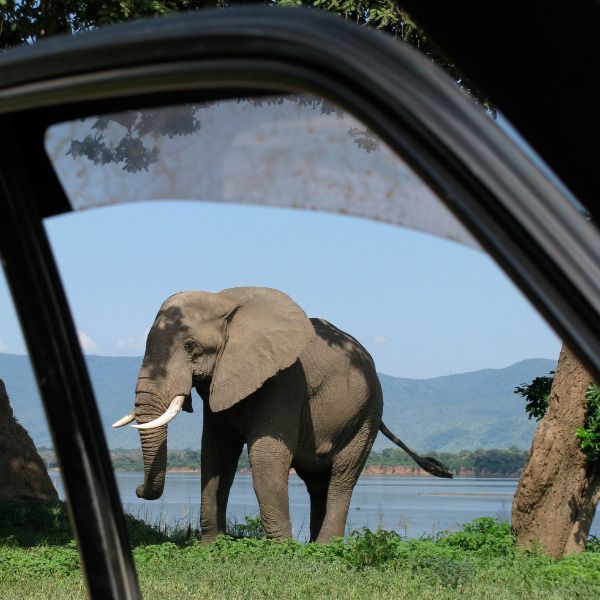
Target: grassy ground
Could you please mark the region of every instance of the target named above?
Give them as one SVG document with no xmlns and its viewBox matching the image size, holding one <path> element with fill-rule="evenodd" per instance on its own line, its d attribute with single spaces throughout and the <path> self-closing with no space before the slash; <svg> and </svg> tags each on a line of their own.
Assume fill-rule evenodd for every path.
<svg viewBox="0 0 600 600">
<path fill-rule="evenodd" d="M 233 530 L 234 534 L 255 536 L 236 540 L 223 538 L 207 548 L 185 531 L 165 535 L 133 519 L 127 521 L 144 598 L 174 598 L 178 600 L 218 598 L 236 599 L 377 598 L 446 599 L 471 598 L 500 600 L 512 598 L 567 599 L 600 597 L 600 553 L 593 548 L 583 554 L 556 561 L 538 553 L 524 553 L 517 549 L 508 525 L 484 518 L 464 527 L 463 531 L 433 539 L 405 540 L 394 533 L 365 531 L 327 545 L 302 544 L 294 541 L 276 542 L 260 539 L 260 529 L 252 519 Z M 20 505 L 0 503 L 0 599 L 46 599 L 85 598 L 85 593 L 76 552 L 61 503 Z"/>
</svg>

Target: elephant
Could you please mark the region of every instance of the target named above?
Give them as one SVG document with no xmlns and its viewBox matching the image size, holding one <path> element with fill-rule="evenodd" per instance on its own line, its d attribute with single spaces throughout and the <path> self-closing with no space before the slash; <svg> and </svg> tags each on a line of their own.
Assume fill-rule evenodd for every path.
<svg viewBox="0 0 600 600">
<path fill-rule="evenodd" d="M 147 337 L 146 348 L 135 391 L 135 409 L 112 426 L 119 427 L 135 421 L 140 434 L 144 464 L 144 481 L 136 490 L 138 497 L 150 500 L 160 498 L 164 487 L 167 456 L 167 424 L 181 411 L 192 411 L 191 388 L 195 388 L 203 402 L 203 428 L 201 446 L 201 505 L 200 516 L 202 541 L 211 543 L 217 535 L 225 533 L 227 500 L 243 445 L 247 445 L 254 489 L 259 503 L 261 520 L 268 538 L 289 538 L 292 534 L 289 512 L 288 478 L 291 467 L 304 482 L 310 497 L 310 541 L 327 542 L 333 537 L 343 535 L 352 492 L 379 430 L 402 448 L 424 469 L 439 477 L 453 477 L 437 460 L 416 455 L 391 433 L 382 422 L 383 398 L 373 359 L 356 339 L 323 319 L 309 317 L 287 294 L 271 288 L 239 287 L 216 292 L 187 291 L 173 295 L 163 303 Z"/>
</svg>

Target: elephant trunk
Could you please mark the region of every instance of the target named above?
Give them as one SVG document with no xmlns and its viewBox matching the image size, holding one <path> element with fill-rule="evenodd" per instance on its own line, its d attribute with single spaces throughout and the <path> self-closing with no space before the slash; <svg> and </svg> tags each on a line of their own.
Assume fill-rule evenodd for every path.
<svg viewBox="0 0 600 600">
<path fill-rule="evenodd" d="M 137 496 L 148 500 L 153 500 L 158 498 L 162 495 L 164 487 L 167 462 L 167 425 L 162 425 L 155 428 L 146 430 L 139 430 L 140 434 L 144 466 L 144 483 L 138 486 L 136 490 Z M 138 392 L 136 399 L 136 413 L 140 414 L 137 421 L 148 422 L 161 415 L 159 406 L 155 413 L 146 409 L 155 403 L 156 397 L 150 398 L 144 398 L 146 394 Z"/>
<path fill-rule="evenodd" d="M 149 500 L 157 499 L 163 494 L 167 461 L 167 423 L 174 418 L 181 409 L 185 398 L 189 396 L 192 383 L 191 371 L 176 368 L 177 365 L 168 364 L 164 369 L 164 377 L 157 377 L 155 372 L 156 358 L 149 359 L 147 354 L 142 365 L 136 386 L 135 415 L 138 426 L 148 424 L 149 428 L 139 429 L 144 463 L 144 483 L 136 489 L 137 496 Z"/>
<path fill-rule="evenodd" d="M 162 495 L 164 487 L 167 461 L 167 425 L 154 429 L 140 432 L 144 464 L 144 483 L 138 486 L 136 490 L 137 496 L 148 500 L 153 500 L 158 498 Z"/>
</svg>

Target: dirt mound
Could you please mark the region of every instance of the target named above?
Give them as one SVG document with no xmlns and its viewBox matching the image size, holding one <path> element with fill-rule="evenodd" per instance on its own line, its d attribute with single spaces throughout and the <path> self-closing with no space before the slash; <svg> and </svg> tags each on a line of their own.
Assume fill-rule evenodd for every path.
<svg viewBox="0 0 600 600">
<path fill-rule="evenodd" d="M 34 498 L 48 500 L 58 499 L 57 493 L 48 474 L 43 461 L 39 455 L 32 440 L 27 432 L 16 420 L 10 405 L 4 382 L 0 378 L 0 498 Z"/>
<path fill-rule="evenodd" d="M 585 394 L 592 377 L 567 347 L 563 346 L 549 396 L 547 413 L 540 422 L 533 441 L 529 460 L 522 474 L 515 496 L 512 512 L 512 525 L 520 545 L 529 549 L 537 539 L 546 553 L 558 558 L 573 552 L 580 552 L 584 549 L 600 493 L 600 467 L 587 464 L 575 433 L 576 428 L 584 426 L 586 411 Z"/>
</svg>

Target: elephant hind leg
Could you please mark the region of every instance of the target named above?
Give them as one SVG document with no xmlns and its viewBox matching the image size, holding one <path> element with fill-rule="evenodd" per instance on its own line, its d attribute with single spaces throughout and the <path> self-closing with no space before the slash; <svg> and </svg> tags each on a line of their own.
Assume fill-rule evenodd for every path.
<svg viewBox="0 0 600 600">
<path fill-rule="evenodd" d="M 369 420 L 362 424 L 354 437 L 333 459 L 327 495 L 325 516 L 316 541 L 322 543 L 328 543 L 332 537 L 343 537 L 353 489 L 363 468 L 375 438 L 379 424 Z"/>
<path fill-rule="evenodd" d="M 305 483 L 310 497 L 310 505 L 311 509 L 310 518 L 310 541 L 313 542 L 317 540 L 322 527 L 326 511 L 327 499 L 330 477 L 330 471 L 318 473 L 312 473 L 299 470 L 296 468 L 297 473 Z"/>
<path fill-rule="evenodd" d="M 330 484 L 325 505 L 325 513 L 322 524 L 315 541 L 319 543 L 329 543 L 333 537 L 343 537 L 352 493 L 353 486 L 341 480 L 333 479 Z"/>
</svg>

